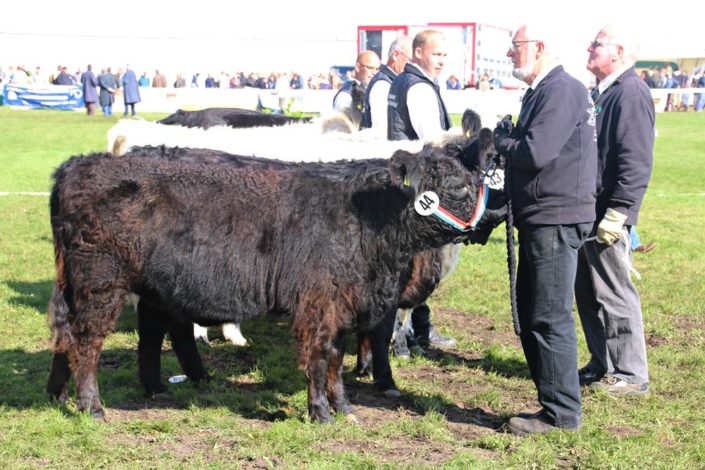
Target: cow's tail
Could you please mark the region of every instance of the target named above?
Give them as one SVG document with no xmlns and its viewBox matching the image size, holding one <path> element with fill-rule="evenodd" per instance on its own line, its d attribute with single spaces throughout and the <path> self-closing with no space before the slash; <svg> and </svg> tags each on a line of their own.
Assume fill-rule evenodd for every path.
<svg viewBox="0 0 705 470">
<path fill-rule="evenodd" d="M 54 353 L 61 353 L 66 352 L 73 339 L 69 322 L 68 316 L 70 309 L 67 301 L 67 297 L 71 292 L 66 279 L 64 253 L 59 243 L 55 243 L 56 271 L 56 277 L 48 307 L 48 320 L 51 333 L 51 343 Z"/>
<path fill-rule="evenodd" d="M 56 277 L 48 307 L 48 322 L 51 333 L 51 347 L 54 353 L 65 353 L 68 349 L 73 340 L 68 316 L 70 311 L 69 302 L 72 295 L 72 289 L 67 274 L 64 248 L 54 226 L 54 245 L 55 257 Z M 55 219 L 58 208 L 58 183 L 52 191 L 50 205 L 52 223 Z"/>
</svg>

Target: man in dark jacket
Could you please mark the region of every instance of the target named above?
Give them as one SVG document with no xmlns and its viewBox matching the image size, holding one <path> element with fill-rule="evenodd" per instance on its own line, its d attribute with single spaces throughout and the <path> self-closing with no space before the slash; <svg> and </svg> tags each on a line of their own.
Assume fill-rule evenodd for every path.
<svg viewBox="0 0 705 470">
<path fill-rule="evenodd" d="M 94 115 L 96 102 L 98 101 L 98 93 L 97 89 L 98 83 L 96 78 L 92 70 L 92 65 L 88 64 L 86 72 L 81 75 L 81 81 L 83 94 L 86 111 L 89 116 Z"/>
<path fill-rule="evenodd" d="M 442 32 L 435 30 L 425 30 L 418 33 L 412 41 L 410 62 L 406 63 L 402 72 L 391 83 L 388 94 L 387 121 L 387 136 L 389 140 L 434 140 L 451 127 L 450 119 L 441 95 L 437 80 L 442 70 L 447 53 L 446 41 Z M 430 347 L 445 349 L 455 346 L 456 342 L 454 338 L 441 335 L 433 326 L 430 320 L 430 308 L 424 303 L 414 308 L 411 315 L 411 324 L 414 334 L 411 343 L 412 348 L 415 343 L 423 349 Z M 409 355 L 402 344 L 395 341 L 393 352 L 399 356 Z"/>
<path fill-rule="evenodd" d="M 588 48 L 589 55 L 587 67 L 597 78 L 595 106 L 598 138 L 598 167 L 596 215 L 599 222 L 593 229 L 597 241 L 586 243 L 580 252 L 575 290 L 577 305 L 591 358 L 588 364 L 579 371 L 581 384 L 605 388 L 607 392 L 614 395 L 648 393 L 648 369 L 640 299 L 630 277 L 631 265 L 629 230 L 636 225 L 639 210 L 650 178 L 652 168 L 655 118 L 654 104 L 647 86 L 636 73 L 632 65 L 636 62 L 635 49 L 628 35 L 615 26 L 605 26 Z"/>
<path fill-rule="evenodd" d="M 406 64 L 404 71 L 396 77 L 391 86 L 388 98 L 388 139 L 393 140 L 433 140 L 444 131 L 449 129 L 451 125 L 445 104 L 440 94 L 440 90 L 437 80 L 442 70 L 447 53 L 445 36 L 438 30 L 423 30 L 415 36 L 412 45 L 412 55 L 411 62 Z"/>
<path fill-rule="evenodd" d="M 520 26 L 507 53 L 514 65 L 513 75 L 530 86 L 524 98 L 515 128 L 508 116 L 495 128 L 495 144 L 499 152 L 509 160 L 508 181 L 511 191 L 514 218 L 519 238 L 519 253 L 517 288 L 521 342 L 542 410 L 532 415 L 525 414 L 509 419 L 509 430 L 519 436 L 559 428 L 576 429 L 581 423 L 581 401 L 577 367 L 577 339 L 572 311 L 574 282 L 579 248 L 587 237 L 595 219 L 595 183 L 597 168 L 594 109 L 586 88 L 564 70 L 551 53 L 551 31 L 533 24 Z"/>
<path fill-rule="evenodd" d="M 333 98 L 333 110 L 340 111 L 347 108 L 357 108 L 361 113 L 363 109 L 364 93 L 371 79 L 379 69 L 380 65 L 380 60 L 376 52 L 369 50 L 365 50 L 358 54 L 351 79 L 346 81 Z M 354 92 L 353 88 L 358 88 Z"/>
<path fill-rule="evenodd" d="M 75 85 L 75 81 L 74 77 L 67 73 L 66 67 L 61 67 L 59 75 L 55 78 L 54 84 L 59 85 L 65 85 L 70 86 Z"/>
<path fill-rule="evenodd" d="M 403 35 L 396 38 L 389 48 L 387 63 L 380 66 L 379 71 L 372 77 L 365 93 L 363 113 L 361 128 L 379 128 L 383 135 L 387 135 L 387 113 L 389 89 L 394 79 L 402 72 L 412 55 L 412 38 Z"/>
<path fill-rule="evenodd" d="M 100 89 L 99 96 L 100 105 L 101 105 L 104 116 L 112 116 L 112 106 L 114 102 L 114 96 L 118 87 L 114 76 L 111 72 L 111 68 L 107 67 L 98 77 L 98 84 Z"/>
<path fill-rule="evenodd" d="M 128 108 L 131 108 L 131 115 L 136 117 L 135 104 L 140 102 L 141 100 L 138 83 L 135 73 L 128 65 L 126 68 L 125 74 L 122 76 L 123 96 L 125 108 L 123 116 L 128 116 Z"/>
</svg>

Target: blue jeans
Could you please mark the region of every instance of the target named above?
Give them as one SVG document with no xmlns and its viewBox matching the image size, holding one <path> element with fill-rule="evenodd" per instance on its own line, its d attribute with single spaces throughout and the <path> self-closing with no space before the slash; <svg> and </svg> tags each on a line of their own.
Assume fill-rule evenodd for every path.
<svg viewBox="0 0 705 470">
<path fill-rule="evenodd" d="M 636 229 L 636 226 L 631 226 L 629 230 L 630 238 L 630 246 L 631 250 L 635 250 L 637 248 L 641 245 L 640 239 Z"/>
<path fill-rule="evenodd" d="M 705 106 L 705 94 L 695 94 L 694 105 L 695 111 L 698 112 L 702 111 L 702 110 Z"/>
<path fill-rule="evenodd" d="M 573 310 L 573 292 L 576 273 L 578 252 L 593 225 L 592 223 L 564 225 L 526 225 L 519 228 L 519 258 L 517 278 L 517 295 L 522 345 L 532 378 L 537 388 L 539 402 L 557 427 L 577 428 L 581 421 L 581 400 L 577 366 L 577 338 Z"/>
</svg>

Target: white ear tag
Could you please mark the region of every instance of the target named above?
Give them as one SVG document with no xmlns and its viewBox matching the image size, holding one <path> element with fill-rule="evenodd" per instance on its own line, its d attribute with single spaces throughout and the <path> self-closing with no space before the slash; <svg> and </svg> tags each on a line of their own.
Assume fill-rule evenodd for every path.
<svg viewBox="0 0 705 470">
<path fill-rule="evenodd" d="M 505 177 L 504 170 L 500 169 L 495 169 L 492 175 L 486 176 L 484 183 L 488 185 L 491 189 L 498 190 L 502 190 L 504 187 L 504 179 Z"/>
<path fill-rule="evenodd" d="M 414 206 L 417 213 L 423 216 L 428 216 L 432 214 L 439 206 L 439 197 L 435 192 L 431 191 L 426 191 L 417 196 L 415 200 Z"/>
</svg>

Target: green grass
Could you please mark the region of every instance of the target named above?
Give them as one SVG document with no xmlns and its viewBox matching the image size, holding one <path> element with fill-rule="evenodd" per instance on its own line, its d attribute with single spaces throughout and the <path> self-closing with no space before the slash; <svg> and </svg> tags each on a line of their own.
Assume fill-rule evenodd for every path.
<svg viewBox="0 0 705 470">
<path fill-rule="evenodd" d="M 464 247 L 460 267 L 435 293 L 431 302 L 439 328 L 459 339 L 459 348 L 451 353 L 392 363 L 404 397 L 396 402 L 377 398 L 368 380 L 357 381 L 347 372 L 348 389 L 363 426 L 352 426 L 340 419 L 332 426 L 307 423 L 305 377 L 297 369 L 286 318 L 266 316 L 245 323 L 242 328 L 252 345 L 239 349 L 217 340 L 200 350 L 214 379 L 205 385 L 172 384 L 167 399 L 145 399 L 136 378 L 136 318 L 128 307 L 103 349 L 99 379 L 108 422 L 96 422 L 77 411 L 72 403 L 62 407 L 45 399 L 44 389 L 50 362 L 45 314 L 54 274 L 47 197 L 15 195 L 0 197 L 0 463 L 3 468 L 406 468 L 705 468 L 705 427 L 702 408 L 705 397 L 705 267 L 701 239 L 705 229 L 705 158 L 705 114 L 658 114 L 654 172 L 639 222 L 641 239 L 659 244 L 649 255 L 636 255 L 636 267 L 644 277 L 637 284 L 641 295 L 648 343 L 652 393 L 639 398 L 616 398 L 588 391 L 584 394 L 584 424 L 579 432 L 555 432 L 519 439 L 494 429 L 513 413 L 536 407 L 535 395 L 517 339 L 513 336 L 507 297 L 506 264 L 502 230 L 497 231 L 486 246 Z M 107 131 L 117 120 L 68 112 L 16 111 L 0 106 L 0 166 L 0 191 L 49 191 L 51 171 L 70 155 L 105 150 Z M 181 371 L 168 343 L 163 354 L 163 374 L 168 377 Z M 588 356 L 580 331 L 579 350 L 581 362 Z M 346 371 L 354 365 L 350 355 L 346 360 Z M 145 115 L 150 120 L 163 115 Z"/>
</svg>

